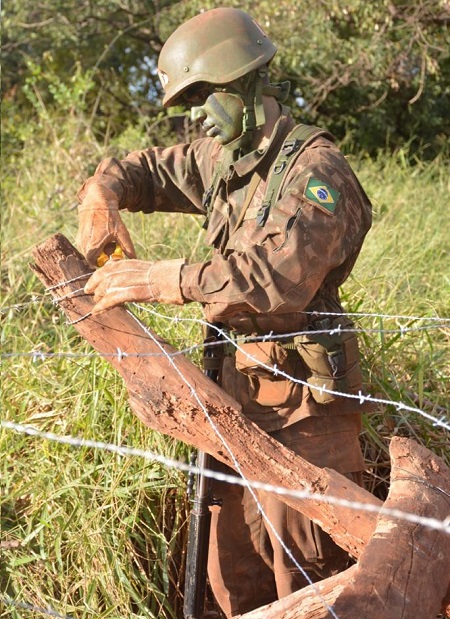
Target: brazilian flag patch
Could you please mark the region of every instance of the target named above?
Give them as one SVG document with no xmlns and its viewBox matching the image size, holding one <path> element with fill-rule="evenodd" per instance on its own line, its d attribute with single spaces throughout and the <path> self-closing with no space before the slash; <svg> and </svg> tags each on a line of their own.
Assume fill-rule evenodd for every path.
<svg viewBox="0 0 450 619">
<path fill-rule="evenodd" d="M 304 191 L 304 197 L 310 202 L 312 202 L 317 205 L 330 214 L 334 214 L 335 209 L 340 197 L 340 192 L 334 189 L 324 182 L 314 177 L 310 177 Z"/>
</svg>

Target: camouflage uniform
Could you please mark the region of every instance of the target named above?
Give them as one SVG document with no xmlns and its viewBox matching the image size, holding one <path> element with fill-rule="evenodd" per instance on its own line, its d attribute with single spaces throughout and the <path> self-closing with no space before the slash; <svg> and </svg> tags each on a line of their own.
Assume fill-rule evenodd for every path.
<svg viewBox="0 0 450 619">
<path fill-rule="evenodd" d="M 207 242 L 216 248 L 213 257 L 208 262 L 186 265 L 181 272 L 181 290 L 186 301 L 202 302 L 207 321 L 218 322 L 239 335 L 284 334 L 304 330 L 311 322 L 311 312 L 342 312 L 337 289 L 349 275 L 371 222 L 370 202 L 340 151 L 330 139 L 318 137 L 298 156 L 283 183 L 280 200 L 272 206 L 264 226 L 258 225 L 257 216 L 263 200 L 270 170 L 284 140 L 294 124 L 287 108 L 283 108 L 267 148 L 249 153 L 236 160 L 211 138 L 198 139 L 191 143 L 130 153 L 122 162 L 112 158 L 103 162 L 81 192 L 92 182 L 108 188 L 118 196 L 120 208 L 148 213 L 158 211 L 205 214 L 204 196 L 209 195 L 216 169 L 220 165 L 220 181 L 213 196 L 207 229 Z M 243 413 L 269 433 L 314 464 L 333 468 L 344 474 L 358 476 L 364 467 L 358 440 L 362 407 L 358 399 L 337 397 L 327 404 L 318 404 L 306 386 L 268 374 L 237 370 L 235 357 L 224 358 L 220 379 L 223 388 L 242 404 Z M 224 499 L 222 510 L 214 507 L 209 572 L 214 593 L 227 616 L 241 614 L 308 584 L 261 519 L 261 514 L 241 487 L 217 484 L 216 494 Z M 318 580 L 344 568 L 348 558 L 319 528 L 272 496 L 259 493 L 265 511 L 292 552 L 312 580 Z M 306 189 L 310 178 L 318 179 L 337 192 L 334 213 L 307 196 Z M 286 357 L 288 373 L 303 381 L 306 377 L 305 365 L 292 350 Z M 241 223 L 239 217 L 254 173 L 259 174 L 259 182 Z"/>
</svg>

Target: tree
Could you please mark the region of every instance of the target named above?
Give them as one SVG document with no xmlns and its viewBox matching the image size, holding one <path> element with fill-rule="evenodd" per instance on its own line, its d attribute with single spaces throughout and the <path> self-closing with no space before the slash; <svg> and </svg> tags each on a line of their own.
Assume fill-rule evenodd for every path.
<svg viewBox="0 0 450 619">
<path fill-rule="evenodd" d="M 293 87 L 289 102 L 297 119 L 326 126 L 351 150 L 354 144 L 371 154 L 385 148 L 393 149 L 409 145 L 410 153 L 432 158 L 446 146 L 450 133 L 447 110 L 450 106 L 450 61 L 448 29 L 450 20 L 449 0 L 420 0 L 414 3 L 388 0 L 367 3 L 363 0 L 281 1 L 277 3 L 244 1 L 227 3 L 246 10 L 258 20 L 280 49 L 271 66 L 274 80 L 289 78 Z M 87 85 L 82 98 L 74 98 L 80 112 L 90 114 L 97 135 L 121 132 L 127 124 L 146 124 L 161 113 L 160 88 L 156 73 L 157 57 L 163 43 L 176 26 L 200 11 L 222 5 L 218 0 L 194 0 L 190 2 L 135 0 L 64 1 L 42 0 L 36 5 L 16 0 L 4 18 L 4 65 L 3 88 L 8 114 L 12 108 L 26 119 L 33 110 L 33 91 L 38 90 L 43 104 L 57 109 L 61 104 L 61 93 L 82 77 Z"/>
<path fill-rule="evenodd" d="M 19 110 L 21 116 L 27 118 L 44 107 L 65 113 L 86 113 L 94 118 L 93 125 L 97 133 L 120 132 L 130 120 L 136 121 L 140 116 L 155 114 L 160 110 L 159 96 L 160 90 L 155 68 L 157 55 L 163 42 L 159 34 L 160 12 L 168 2 L 157 3 L 145 0 L 118 2 L 108 0 L 75 2 L 44 0 L 33 6 L 23 0 L 11 4 L 4 20 L 3 54 L 4 66 L 2 90 L 6 104 L 6 115 Z"/>
<path fill-rule="evenodd" d="M 358 146 L 371 153 L 383 147 L 396 148 L 414 139 L 416 148 L 425 147 L 422 154 L 433 156 L 443 147 L 450 133 L 450 124 L 445 110 L 450 104 L 449 72 L 450 64 L 448 33 L 450 10 L 449 4 L 440 0 L 423 0 L 413 3 L 384 0 L 368 3 L 361 0 L 316 3 L 307 0 L 296 5 L 286 1 L 267 13 L 266 24 L 275 40 L 281 41 L 284 49 L 274 64 L 277 73 L 289 75 L 294 87 L 294 95 L 301 96 L 304 104 L 296 109 L 297 117 L 326 126 L 341 140 L 348 133 Z M 296 27 L 285 27 L 293 23 Z"/>
</svg>

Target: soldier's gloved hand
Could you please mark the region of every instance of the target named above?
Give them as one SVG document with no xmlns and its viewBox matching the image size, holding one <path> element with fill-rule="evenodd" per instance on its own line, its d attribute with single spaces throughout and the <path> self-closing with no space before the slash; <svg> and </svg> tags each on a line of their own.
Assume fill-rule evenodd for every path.
<svg viewBox="0 0 450 619">
<path fill-rule="evenodd" d="M 117 243 L 128 258 L 136 258 L 135 250 L 129 233 L 120 216 L 117 197 L 112 190 L 92 182 L 82 189 L 78 195 L 81 201 L 78 211 L 79 215 L 79 225 L 76 243 L 88 262 L 93 267 L 97 266 L 97 259 L 109 243 Z"/>
<path fill-rule="evenodd" d="M 84 291 L 88 294 L 93 294 L 95 303 L 91 313 L 95 314 L 126 302 L 155 302 L 168 303 L 180 305 L 185 301 L 182 295 L 180 286 L 181 270 L 185 263 L 185 259 L 152 262 L 136 260 L 109 261 L 92 275 L 85 286 Z"/>
</svg>

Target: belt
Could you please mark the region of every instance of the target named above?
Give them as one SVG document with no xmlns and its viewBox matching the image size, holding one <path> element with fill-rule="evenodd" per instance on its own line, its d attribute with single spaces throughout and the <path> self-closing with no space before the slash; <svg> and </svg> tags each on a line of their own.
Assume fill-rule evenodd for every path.
<svg viewBox="0 0 450 619">
<path fill-rule="evenodd" d="M 220 344 L 216 343 L 208 349 L 213 353 L 204 357 L 204 369 L 218 369 L 222 359 L 226 356 L 235 357 L 237 347 L 250 343 L 256 343 L 271 342 L 276 343 L 288 351 L 297 351 L 297 347 L 294 337 L 284 338 L 281 336 L 245 336 L 232 331 L 228 332 L 224 332 L 226 337 L 220 341 L 218 338 L 214 338 L 210 340 L 205 340 L 206 347 L 209 343 L 221 341 Z"/>
</svg>

